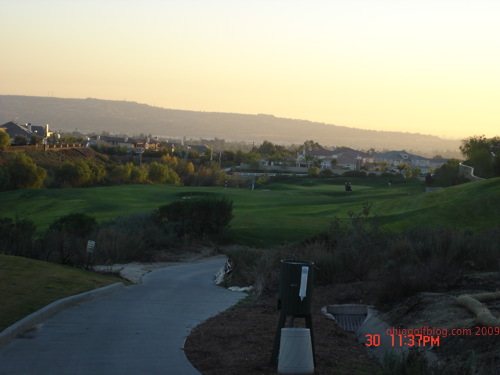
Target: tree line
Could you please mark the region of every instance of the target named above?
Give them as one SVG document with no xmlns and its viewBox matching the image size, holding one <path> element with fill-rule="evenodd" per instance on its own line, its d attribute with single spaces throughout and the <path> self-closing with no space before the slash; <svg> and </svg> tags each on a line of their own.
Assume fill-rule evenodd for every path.
<svg viewBox="0 0 500 375">
<path fill-rule="evenodd" d="M 226 174 L 220 167 L 218 163 L 211 161 L 195 165 L 192 161 L 165 154 L 149 163 L 126 162 L 122 164 L 114 163 L 107 165 L 88 158 L 82 158 L 76 161 L 66 161 L 57 166 L 44 168 L 36 164 L 34 160 L 25 153 L 15 153 L 12 157 L 6 158 L 0 166 L 0 190 L 34 189 L 45 188 L 69 188 L 127 184 L 167 184 L 193 186 L 210 186 L 223 185 L 227 178 Z"/>
<path fill-rule="evenodd" d="M 487 138 L 484 136 L 474 136 L 463 140 L 461 145 L 460 150 L 464 157 L 464 164 L 474 168 L 474 174 L 479 177 L 486 178 L 500 177 L 500 137 Z M 457 185 L 468 181 L 460 172 L 459 166 L 461 161 L 457 159 L 450 159 L 442 166 L 436 169 L 433 176 L 428 175 L 426 179 L 427 184 L 444 187 L 447 186 Z"/>
<path fill-rule="evenodd" d="M 260 145 L 254 146 L 247 152 L 240 150 L 227 150 L 216 152 L 209 148 L 202 155 L 196 151 L 183 149 L 179 147 L 169 153 L 165 149 L 158 151 L 145 151 L 140 157 L 136 154 L 132 161 L 127 156 L 126 149 L 118 146 L 110 147 L 94 146 L 95 151 L 106 155 L 113 162 L 107 165 L 92 159 L 82 159 L 75 161 L 66 161 L 60 165 L 44 168 L 38 165 L 27 154 L 17 152 L 14 157 L 6 158 L 0 166 L 0 191 L 30 188 L 64 188 L 127 184 L 169 184 L 191 186 L 245 186 L 248 181 L 226 174 L 225 169 L 245 163 L 252 169 L 258 170 L 262 158 L 272 162 L 285 164 L 295 159 L 297 152 L 325 148 L 313 140 L 307 140 L 302 145 L 284 146 L 265 141 Z M 465 163 L 473 167 L 476 175 L 485 178 L 500 176 L 500 137 L 487 138 L 483 136 L 475 136 L 463 140 L 460 149 L 465 158 Z M 467 181 L 459 173 L 459 159 L 450 159 L 447 163 L 427 176 L 428 185 L 449 186 Z M 317 164 L 310 167 L 309 175 L 327 177 L 332 175 L 331 170 L 320 171 Z M 0 132 L 0 150 L 10 144 L 10 140 L 5 132 Z M 411 170 L 405 167 L 404 171 L 408 179 L 420 175 L 419 169 Z"/>
</svg>

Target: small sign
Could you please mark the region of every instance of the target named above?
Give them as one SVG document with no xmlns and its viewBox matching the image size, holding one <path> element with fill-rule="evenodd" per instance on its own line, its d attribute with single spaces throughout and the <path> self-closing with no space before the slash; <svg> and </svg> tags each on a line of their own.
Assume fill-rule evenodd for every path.
<svg viewBox="0 0 500 375">
<path fill-rule="evenodd" d="M 94 251 L 95 245 L 95 241 L 89 240 L 87 244 L 87 252 L 89 253 L 93 253 Z"/>
</svg>

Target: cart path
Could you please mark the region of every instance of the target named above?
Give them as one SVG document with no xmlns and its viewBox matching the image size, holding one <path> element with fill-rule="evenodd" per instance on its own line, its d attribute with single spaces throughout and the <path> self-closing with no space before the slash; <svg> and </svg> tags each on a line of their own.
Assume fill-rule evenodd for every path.
<svg viewBox="0 0 500 375">
<path fill-rule="evenodd" d="M 181 375 L 200 374 L 186 358 L 182 349 L 185 340 L 191 329 L 210 317 L 230 307 L 245 297 L 244 293 L 229 291 L 213 284 L 213 276 L 225 261 L 225 257 L 216 257 L 190 263 L 181 264 L 154 271 L 145 275 L 141 284 L 126 287 L 112 295 L 91 300 L 60 312 L 33 330 L 15 339 L 0 350 L 0 375 L 28 374 L 33 375 L 111 375 L 144 374 Z"/>
</svg>

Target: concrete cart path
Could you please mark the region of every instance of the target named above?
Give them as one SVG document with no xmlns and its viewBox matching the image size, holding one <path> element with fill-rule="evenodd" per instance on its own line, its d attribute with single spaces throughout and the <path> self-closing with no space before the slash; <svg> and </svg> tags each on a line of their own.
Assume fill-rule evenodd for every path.
<svg viewBox="0 0 500 375">
<path fill-rule="evenodd" d="M 125 287 L 112 295 L 91 300 L 60 312 L 34 329 L 15 339 L 0 350 L 0 375 L 22 374 L 27 375 L 137 375 L 144 374 L 181 375 L 200 374 L 186 359 L 182 347 L 190 330 L 203 321 L 237 303 L 246 294 L 227 290 L 213 284 L 213 276 L 226 260 L 222 256 L 200 261 L 172 266 L 152 272 L 144 276 L 142 284 Z"/>
</svg>

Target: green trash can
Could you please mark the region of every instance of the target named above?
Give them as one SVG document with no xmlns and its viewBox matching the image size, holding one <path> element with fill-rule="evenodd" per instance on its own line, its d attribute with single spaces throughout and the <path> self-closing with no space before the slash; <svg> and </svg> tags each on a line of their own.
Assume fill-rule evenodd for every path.
<svg viewBox="0 0 500 375">
<path fill-rule="evenodd" d="M 279 293 L 278 308 L 281 308 L 283 313 L 288 316 L 305 316 L 311 314 L 311 304 L 313 288 L 313 280 L 314 262 L 310 262 L 289 260 L 282 260 L 280 266 L 280 278 Z"/>
</svg>

